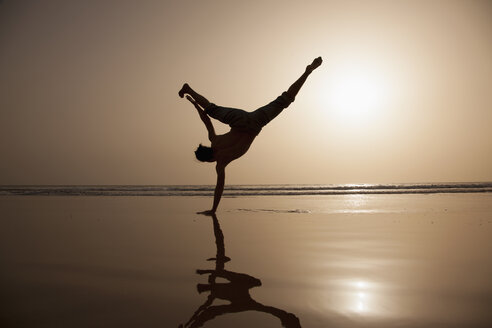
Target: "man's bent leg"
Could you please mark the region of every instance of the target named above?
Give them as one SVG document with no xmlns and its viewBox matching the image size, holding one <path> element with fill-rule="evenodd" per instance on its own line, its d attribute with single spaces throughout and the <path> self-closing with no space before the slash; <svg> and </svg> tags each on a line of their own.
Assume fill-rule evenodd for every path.
<svg viewBox="0 0 492 328">
<path fill-rule="evenodd" d="M 206 108 L 211 104 L 205 97 L 199 94 L 195 91 L 186 83 L 185 83 L 181 89 L 178 94 L 182 99 L 186 93 L 187 94 L 191 96 L 201 107 L 205 109 Z"/>
<path fill-rule="evenodd" d="M 218 106 L 212 103 L 208 106 L 210 107 L 205 108 L 205 113 L 211 117 L 219 121 L 232 127 L 237 125 L 241 123 L 245 118 L 249 114 L 241 109 L 230 108 Z"/>
<path fill-rule="evenodd" d="M 194 91 L 186 82 L 178 93 L 181 98 L 186 94 L 190 95 L 204 110 L 207 115 L 213 118 L 218 120 L 223 123 L 231 126 L 239 124 L 244 120 L 248 113 L 242 110 L 233 108 L 221 107 L 209 102 L 206 98 Z"/>
</svg>

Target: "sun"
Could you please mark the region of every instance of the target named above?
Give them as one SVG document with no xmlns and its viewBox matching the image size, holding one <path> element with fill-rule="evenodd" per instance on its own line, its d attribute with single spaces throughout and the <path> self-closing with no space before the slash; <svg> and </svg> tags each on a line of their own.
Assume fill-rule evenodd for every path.
<svg viewBox="0 0 492 328">
<path fill-rule="evenodd" d="M 363 115 L 372 109 L 374 109 L 383 104 L 385 95 L 386 89 L 381 80 L 373 76 L 358 73 L 354 74 L 353 73 L 340 76 L 336 85 L 333 86 L 331 98 L 331 105 L 337 110 L 350 116 L 356 116 Z"/>
<path fill-rule="evenodd" d="M 392 89 L 388 74 L 383 68 L 368 64 L 363 65 L 352 63 L 347 63 L 332 70 L 326 80 L 323 86 L 324 90 L 322 103 L 329 109 L 330 117 L 344 126 L 357 126 L 371 124 L 378 124 L 387 109 L 392 93 Z"/>
</svg>

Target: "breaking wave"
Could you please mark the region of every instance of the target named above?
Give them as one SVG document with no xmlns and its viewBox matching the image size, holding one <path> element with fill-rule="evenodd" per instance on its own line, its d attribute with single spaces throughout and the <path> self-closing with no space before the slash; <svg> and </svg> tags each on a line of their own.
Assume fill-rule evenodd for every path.
<svg viewBox="0 0 492 328">
<path fill-rule="evenodd" d="M 339 185 L 235 185 L 227 186 L 224 191 L 224 196 L 269 196 L 310 195 L 335 195 L 358 194 L 423 194 L 446 193 L 477 193 L 492 192 L 492 182 L 485 183 L 443 183 L 437 184 L 433 183 L 423 184 L 361 184 Z M 21 195 L 86 196 L 213 196 L 215 186 L 209 185 L 149 186 L 136 185 L 128 186 L 116 186 L 0 186 L 0 196 Z"/>
</svg>

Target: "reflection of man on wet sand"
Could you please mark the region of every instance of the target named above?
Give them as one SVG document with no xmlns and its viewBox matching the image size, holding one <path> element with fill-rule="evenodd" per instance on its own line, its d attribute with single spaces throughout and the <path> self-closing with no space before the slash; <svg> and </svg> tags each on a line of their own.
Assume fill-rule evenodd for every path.
<svg viewBox="0 0 492 328">
<path fill-rule="evenodd" d="M 229 313 L 237 313 L 247 311 L 257 311 L 267 313 L 279 318 L 283 327 L 290 328 L 301 328 L 299 319 L 293 314 L 272 306 L 267 306 L 253 300 L 249 292 L 250 288 L 261 286 L 261 280 L 243 273 L 238 273 L 225 270 L 225 263 L 230 260 L 225 254 L 224 238 L 217 217 L 213 215 L 214 232 L 216 240 L 217 250 L 216 258 L 208 259 L 216 262 L 215 269 L 211 270 L 196 270 L 199 275 L 209 274 L 208 280 L 208 284 L 197 284 L 198 293 L 209 292 L 207 299 L 194 313 L 187 323 L 178 327 L 182 328 L 201 327 L 207 322 L 221 315 Z M 226 300 L 231 304 L 219 305 L 212 305 L 216 299 Z M 227 280 L 227 282 L 216 282 L 217 278 L 221 278 Z"/>
<path fill-rule="evenodd" d="M 305 71 L 298 80 L 291 85 L 287 91 L 270 103 L 252 112 L 247 112 L 243 110 L 230 108 L 221 107 L 209 102 L 206 98 L 194 91 L 188 84 L 184 84 L 182 88 L 179 92 L 180 97 L 187 95 L 186 98 L 193 103 L 206 127 L 208 131 L 208 136 L 211 143 L 211 147 L 207 147 L 200 145 L 195 152 L 197 159 L 203 162 L 216 162 L 217 180 L 214 196 L 213 206 L 211 210 L 202 212 L 202 214 L 210 214 L 215 213 L 221 198 L 223 192 L 225 180 L 225 168 L 229 163 L 245 154 L 255 138 L 260 133 L 261 129 L 292 103 L 307 78 L 315 69 L 321 65 L 322 61 L 321 57 L 317 57 L 311 64 L 307 66 Z M 216 135 L 215 131 L 209 116 L 225 124 L 229 125 L 231 129 L 228 133 L 221 135 Z"/>
</svg>

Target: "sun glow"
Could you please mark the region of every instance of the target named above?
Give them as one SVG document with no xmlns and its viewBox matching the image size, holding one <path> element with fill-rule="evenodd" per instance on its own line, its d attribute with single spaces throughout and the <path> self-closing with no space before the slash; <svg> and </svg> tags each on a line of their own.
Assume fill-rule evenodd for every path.
<svg viewBox="0 0 492 328">
<path fill-rule="evenodd" d="M 343 126 L 354 126 L 358 127 L 366 125 L 379 124 L 387 109 L 392 95 L 392 89 L 388 72 L 382 68 L 375 65 L 367 64 L 363 65 L 351 63 L 347 63 L 334 69 L 329 76 L 323 87 L 324 89 L 322 103 L 329 108 L 330 117 Z"/>
</svg>

